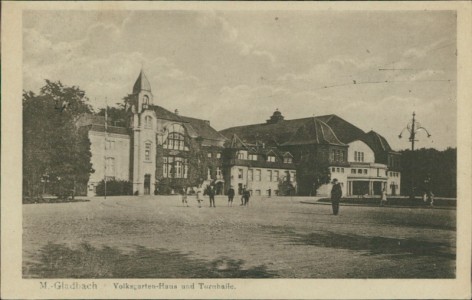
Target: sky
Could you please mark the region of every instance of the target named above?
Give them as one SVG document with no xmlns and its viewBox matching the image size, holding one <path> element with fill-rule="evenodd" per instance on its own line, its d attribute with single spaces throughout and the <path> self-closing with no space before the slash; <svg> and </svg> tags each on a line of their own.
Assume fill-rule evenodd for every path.
<svg viewBox="0 0 472 300">
<path fill-rule="evenodd" d="M 78 86 L 85 91 L 93 107 L 99 108 L 117 103 L 130 93 L 139 72 L 143 69 L 152 86 L 154 103 L 172 111 L 178 109 L 181 115 L 210 120 L 212 126 L 218 130 L 240 125 L 264 123 L 277 108 L 287 120 L 329 114 L 336 114 L 365 131 L 373 130 L 384 136 L 395 150 L 410 148 L 407 132 L 399 140 L 398 135 L 409 122 L 414 110 L 417 120 L 433 135 L 429 139 L 424 132 L 419 132 L 416 147 L 443 149 L 457 146 L 456 137 L 457 110 L 456 93 L 456 14 L 452 11 L 260 11 L 196 11 L 184 10 L 162 11 L 40 11 L 30 10 L 23 13 L 23 90 L 38 92 L 47 78 L 71 86 Z"/>
</svg>

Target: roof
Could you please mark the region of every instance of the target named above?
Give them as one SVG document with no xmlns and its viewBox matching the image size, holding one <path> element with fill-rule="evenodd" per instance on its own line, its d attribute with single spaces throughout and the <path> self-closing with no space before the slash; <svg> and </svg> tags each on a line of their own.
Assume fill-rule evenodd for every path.
<svg viewBox="0 0 472 300">
<path fill-rule="evenodd" d="M 317 116 L 316 118 L 324 122 L 335 132 L 336 136 L 342 143 L 347 144 L 355 140 L 360 139 L 365 135 L 365 132 L 357 127 L 334 114 L 329 115 Z"/>
<path fill-rule="evenodd" d="M 313 117 L 308 119 L 303 125 L 299 127 L 297 131 L 292 136 L 289 141 L 286 142 L 282 145 L 296 145 L 319 144 L 344 145 L 337 137 L 331 128 L 324 122 L 318 119 Z"/>
<path fill-rule="evenodd" d="M 219 131 L 228 138 L 230 138 L 235 134 L 245 143 L 265 143 L 269 145 L 281 145 L 289 142 L 290 141 L 294 144 L 300 144 L 303 138 L 307 138 L 313 143 L 345 144 L 338 136 L 338 133 L 330 128 L 331 127 L 322 120 L 318 120 L 318 117 L 309 117 L 307 118 L 289 120 L 281 120 L 276 123 L 265 123 L 234 127 Z M 308 138 L 306 134 L 316 134 Z M 304 127 L 306 132 L 304 134 L 302 127 Z M 304 143 L 307 144 L 306 140 Z"/>
<path fill-rule="evenodd" d="M 188 134 L 193 138 L 200 137 L 204 139 L 203 144 L 205 146 L 213 146 L 219 143 L 223 143 L 226 139 L 226 137 L 222 135 L 217 131 L 211 127 L 209 121 L 188 117 L 180 116 L 179 118 L 184 122 L 183 126 L 187 129 Z"/>
<path fill-rule="evenodd" d="M 393 151 L 392 149 L 385 138 L 379 134 L 374 131 L 369 131 L 369 132 L 365 134 L 362 140 L 372 148 L 375 153 L 382 152 L 389 152 Z"/>
<path fill-rule="evenodd" d="M 181 117 L 174 113 L 173 113 L 166 109 L 160 106 L 156 105 L 149 105 L 149 109 L 153 110 L 155 113 L 157 118 L 162 119 L 173 121 L 181 122 L 185 122 Z"/>
<path fill-rule="evenodd" d="M 151 86 L 143 70 L 141 70 L 139 75 L 133 87 L 133 94 L 136 94 L 143 90 L 151 92 Z"/>
</svg>

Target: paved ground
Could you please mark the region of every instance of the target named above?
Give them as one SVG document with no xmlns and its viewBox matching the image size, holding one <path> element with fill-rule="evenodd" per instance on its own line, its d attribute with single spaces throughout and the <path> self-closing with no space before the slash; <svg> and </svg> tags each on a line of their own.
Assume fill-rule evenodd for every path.
<svg viewBox="0 0 472 300">
<path fill-rule="evenodd" d="M 340 215 L 332 216 L 330 206 L 307 204 L 296 198 L 252 198 L 249 207 L 241 207 L 236 200 L 234 207 L 227 207 L 226 198 L 216 198 L 216 208 L 209 208 L 207 199 L 203 208 L 198 208 L 194 198 L 189 198 L 189 207 L 182 207 L 178 197 L 126 197 L 92 198 L 90 202 L 23 205 L 24 228 L 23 245 L 23 277 L 141 278 L 204 277 L 269 278 L 273 277 L 292 278 L 453 278 L 455 274 L 456 211 L 440 209 L 349 206 L 341 206 Z"/>
</svg>

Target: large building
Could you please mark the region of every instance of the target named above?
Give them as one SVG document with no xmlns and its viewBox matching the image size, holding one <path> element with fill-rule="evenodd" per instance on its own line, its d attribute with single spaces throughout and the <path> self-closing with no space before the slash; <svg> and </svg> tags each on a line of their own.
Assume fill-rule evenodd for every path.
<svg viewBox="0 0 472 300">
<path fill-rule="evenodd" d="M 400 194 L 399 154 L 391 149 L 384 137 L 372 131 L 366 133 L 338 116 L 331 115 L 290 120 L 286 120 L 278 109 L 265 123 L 229 128 L 219 132 L 212 128 L 209 121 L 179 115 L 178 111 L 171 112 L 157 104 L 145 74 L 141 71 L 128 98 L 126 126 L 105 125 L 105 117 L 85 116 L 78 125 L 88 129 L 94 172 L 91 176 L 88 185 L 88 194 L 93 196 L 100 181 L 113 179 L 131 181 L 135 195 L 148 195 L 158 193 L 172 193 L 187 187 L 214 185 L 219 195 L 224 193 L 232 186 L 240 195 L 244 188 L 249 189 L 253 195 L 328 194 L 331 186 L 326 181 L 315 185 L 320 173 L 326 173 L 328 179 L 336 178 L 341 182 L 345 195 L 367 195 L 379 194 L 384 187 L 390 195 Z"/>
</svg>

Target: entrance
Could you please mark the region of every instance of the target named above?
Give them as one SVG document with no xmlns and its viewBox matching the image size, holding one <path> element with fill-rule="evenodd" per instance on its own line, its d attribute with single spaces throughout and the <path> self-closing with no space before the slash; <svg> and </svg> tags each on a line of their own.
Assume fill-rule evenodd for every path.
<svg viewBox="0 0 472 300">
<path fill-rule="evenodd" d="M 373 191 L 374 195 L 381 195 L 382 191 L 382 182 L 376 181 L 374 182 L 373 183 Z"/>
<path fill-rule="evenodd" d="M 146 174 L 144 177 L 144 195 L 150 195 L 150 184 L 151 176 L 150 174 Z"/>
<path fill-rule="evenodd" d="M 223 195 L 223 191 L 224 183 L 222 181 L 218 181 L 216 184 L 216 195 Z"/>
<path fill-rule="evenodd" d="M 352 184 L 352 194 L 355 195 L 365 195 L 369 194 L 369 182 L 367 181 L 353 181 Z"/>
</svg>

